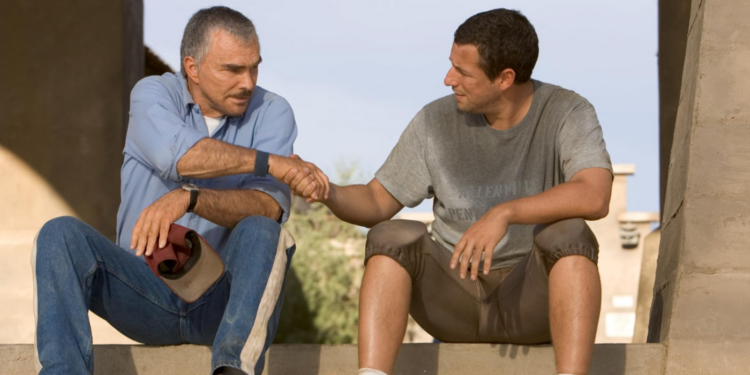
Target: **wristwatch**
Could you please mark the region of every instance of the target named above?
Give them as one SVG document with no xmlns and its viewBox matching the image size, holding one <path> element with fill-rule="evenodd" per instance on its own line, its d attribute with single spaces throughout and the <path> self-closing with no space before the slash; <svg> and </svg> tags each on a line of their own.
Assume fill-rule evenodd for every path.
<svg viewBox="0 0 750 375">
<path fill-rule="evenodd" d="M 186 191 L 190 192 L 190 202 L 188 207 L 187 212 L 191 213 L 195 207 L 198 198 L 199 192 L 199 188 L 195 184 L 185 183 L 183 184 L 182 185 L 182 189 Z"/>
</svg>

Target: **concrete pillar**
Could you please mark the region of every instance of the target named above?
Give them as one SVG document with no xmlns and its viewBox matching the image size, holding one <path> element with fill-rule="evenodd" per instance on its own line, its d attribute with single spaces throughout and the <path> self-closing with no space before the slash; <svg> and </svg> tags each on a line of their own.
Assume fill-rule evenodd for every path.
<svg viewBox="0 0 750 375">
<path fill-rule="evenodd" d="M 747 250 L 750 219 L 750 66 L 747 62 L 750 57 L 750 3 L 743 0 L 695 0 L 692 4 L 680 103 L 677 116 L 663 219 L 662 235 L 650 322 L 649 342 L 663 342 L 667 349 L 665 374 L 745 374 L 750 366 L 750 321 L 747 317 L 750 305 L 750 254 Z"/>
<path fill-rule="evenodd" d="M 0 337 L 0 343 L 33 343 L 32 279 L 29 259 L 34 235 L 47 220 L 62 215 L 77 216 L 114 240 L 117 209 L 120 201 L 119 178 L 127 122 L 130 90 L 143 75 L 144 60 L 142 0 L 101 1 L 97 0 L 62 1 L 44 0 L 32 1 L 0 0 L 0 102 L 3 106 L 0 115 L 0 254 Z M 104 321 L 91 315 L 95 343 L 131 343 Z"/>
<path fill-rule="evenodd" d="M 0 114 L 0 146 L 16 156 L 43 178 L 78 216 L 109 237 L 114 238 L 116 217 L 119 201 L 119 173 L 121 165 L 130 89 L 143 76 L 144 54 L 142 31 L 143 9 L 142 0 L 101 1 L 93 0 L 70 2 L 50 0 L 32 1 L 10 0 L 0 2 L 0 49 L 2 58 L 0 101 L 4 107 Z M 23 201 L 8 210 L 8 199 L 14 200 L 5 193 L 0 205 L 5 220 L 10 216 L 16 224 L 24 220 Z"/>
<path fill-rule="evenodd" d="M 661 228 L 657 229 L 648 234 L 643 241 L 643 252 L 641 262 L 640 274 L 638 284 L 638 290 L 636 310 L 636 318 L 632 343 L 646 343 L 647 341 L 650 311 L 651 309 L 657 262 L 661 236 Z"/>
<path fill-rule="evenodd" d="M 662 214 L 664 209 L 665 194 L 675 122 L 679 101 L 686 44 L 691 0 L 660 0 L 658 14 L 659 29 L 658 62 L 660 114 L 660 207 Z"/>
</svg>

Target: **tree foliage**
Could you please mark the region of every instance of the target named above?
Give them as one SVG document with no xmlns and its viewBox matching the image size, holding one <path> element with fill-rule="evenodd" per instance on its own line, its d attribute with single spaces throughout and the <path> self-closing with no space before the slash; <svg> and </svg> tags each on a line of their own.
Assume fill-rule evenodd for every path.
<svg viewBox="0 0 750 375">
<path fill-rule="evenodd" d="M 363 264 L 365 236 L 358 227 L 338 220 L 327 207 L 320 204 L 307 205 L 302 199 L 295 199 L 293 212 L 285 226 L 295 238 L 297 251 L 293 257 L 285 288 L 285 297 L 275 343 L 313 343 L 328 344 L 355 343 L 357 338 L 358 308 L 359 291 L 364 268 Z"/>
</svg>

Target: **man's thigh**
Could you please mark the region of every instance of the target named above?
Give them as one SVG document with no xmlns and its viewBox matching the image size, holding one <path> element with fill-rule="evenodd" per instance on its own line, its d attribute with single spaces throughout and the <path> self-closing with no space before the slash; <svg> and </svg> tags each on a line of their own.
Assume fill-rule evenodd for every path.
<svg viewBox="0 0 750 375">
<path fill-rule="evenodd" d="M 423 257 L 422 273 L 413 283 L 410 313 L 420 326 L 437 339 L 444 342 L 480 342 L 480 332 L 482 305 L 480 281 L 473 281 L 468 278 L 460 279 L 458 268 L 451 270 L 449 266 L 451 253 L 440 245 L 431 240 L 430 252 Z"/>
<path fill-rule="evenodd" d="M 418 222 L 403 220 L 392 220 L 376 225 L 368 234 L 368 241 L 366 253 L 366 261 L 373 256 L 378 255 L 387 256 L 397 261 L 410 275 L 412 282 L 412 294 L 410 308 L 410 314 L 424 329 L 434 337 L 444 342 L 476 342 L 478 338 L 479 317 L 481 309 L 478 285 L 469 279 L 461 280 L 458 276 L 458 270 L 451 270 L 449 266 L 450 252 L 431 239 L 424 224 Z"/>
<path fill-rule="evenodd" d="M 598 244 L 594 235 L 583 219 L 567 219 L 548 224 L 537 225 L 534 232 L 534 240 L 532 250 L 516 265 L 511 270 L 494 292 L 488 291 L 485 305 L 487 309 L 482 318 L 483 325 L 480 330 L 483 336 L 481 341 L 493 341 L 504 340 L 518 344 L 535 344 L 551 342 L 549 315 L 549 273 L 559 259 L 568 256 L 584 256 L 596 264 L 598 256 Z"/>
<path fill-rule="evenodd" d="M 482 324 L 480 328 L 481 342 L 504 342 L 516 344 L 538 344 L 551 342 L 551 337 L 549 319 L 549 290 L 548 283 L 549 277 L 545 267 L 544 258 L 541 252 L 535 248 L 520 261 L 510 269 L 508 274 L 494 290 L 486 290 L 483 305 L 484 309 L 481 320 Z"/>
<path fill-rule="evenodd" d="M 138 258 L 116 245 L 87 225 L 80 223 L 75 229 L 85 237 L 85 242 L 95 253 L 97 265 L 94 272 L 83 281 L 90 295 L 88 308 L 97 315 L 108 321 L 111 325 L 130 338 L 139 342 L 162 345 L 183 343 L 180 334 L 180 309 L 185 304 L 155 276 L 142 258 Z M 85 251 L 81 245 L 78 251 Z"/>
<path fill-rule="evenodd" d="M 430 254 L 424 257 L 424 263 L 421 275 L 414 283 L 412 297 L 411 314 L 421 326 L 439 340 L 447 342 L 477 342 L 534 344 L 550 342 L 548 295 L 548 277 L 541 252 L 534 250 L 512 268 L 492 270 L 489 275 L 478 274 L 478 280 L 460 279 L 457 269 L 453 270 L 449 268 L 450 252 L 434 242 Z"/>
</svg>

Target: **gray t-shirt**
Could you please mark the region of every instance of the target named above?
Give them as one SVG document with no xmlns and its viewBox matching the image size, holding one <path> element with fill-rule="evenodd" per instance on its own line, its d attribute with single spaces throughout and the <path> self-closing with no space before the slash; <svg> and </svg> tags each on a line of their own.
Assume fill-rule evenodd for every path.
<svg viewBox="0 0 750 375">
<path fill-rule="evenodd" d="M 435 218 L 432 228 L 435 240 L 451 252 L 466 230 L 491 208 L 501 203 L 540 193 L 569 180 L 579 171 L 594 167 L 612 170 L 602 133 L 594 108 L 586 99 L 573 92 L 554 85 L 534 81 L 535 90 L 529 111 L 522 121 L 508 130 L 495 130 L 488 125 L 483 115 L 458 111 L 454 95 L 444 97 L 425 106 L 409 124 L 384 164 L 374 176 L 403 206 L 414 207 L 425 199 L 434 197 L 433 207 Z M 532 249 L 533 225 L 510 225 L 507 234 L 494 249 L 492 269 L 513 266 Z"/>
</svg>

